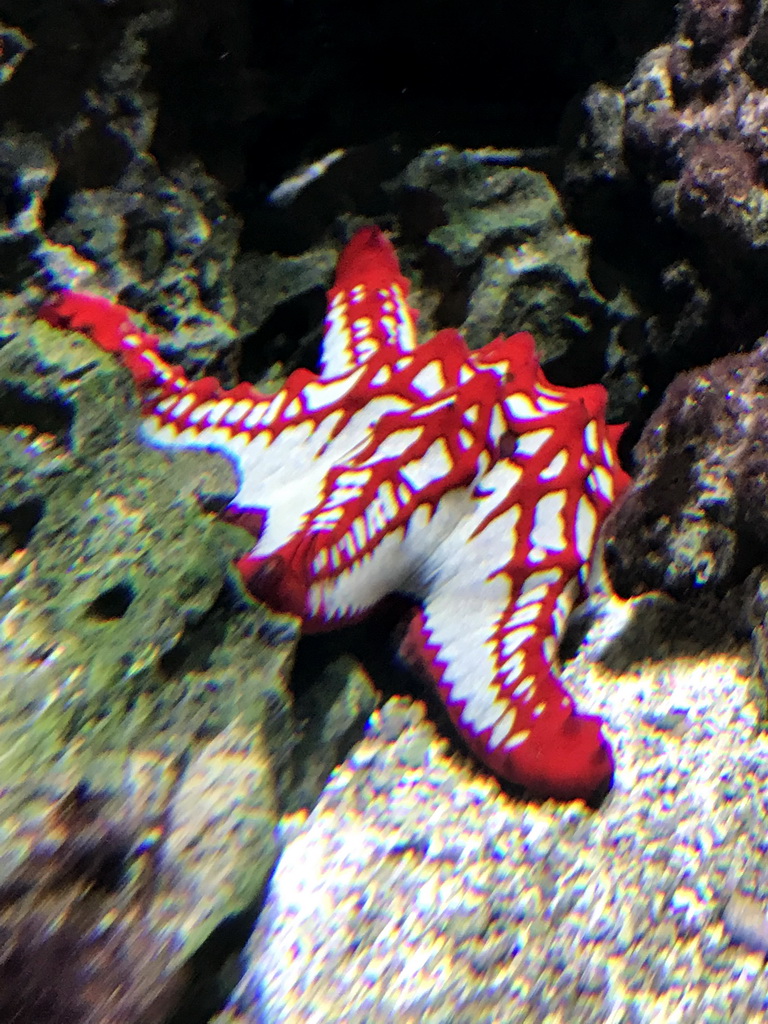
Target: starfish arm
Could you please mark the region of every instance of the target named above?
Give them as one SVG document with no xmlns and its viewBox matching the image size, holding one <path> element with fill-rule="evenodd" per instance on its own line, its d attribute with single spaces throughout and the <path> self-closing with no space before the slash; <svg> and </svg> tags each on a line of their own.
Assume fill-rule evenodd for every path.
<svg viewBox="0 0 768 1024">
<path fill-rule="evenodd" d="M 342 375 L 367 362 L 375 352 L 385 353 L 390 364 L 416 350 L 415 313 L 407 304 L 409 284 L 400 272 L 398 261 L 392 245 L 377 227 L 368 227 L 359 230 L 345 248 L 339 260 L 334 286 L 329 293 L 321 362 L 321 377 L 333 377 Z"/>
<path fill-rule="evenodd" d="M 105 351 L 115 353 L 130 372 L 140 393 L 144 394 L 162 389 L 164 393 L 183 390 L 189 385 L 181 370 L 166 363 L 157 353 L 159 338 L 141 330 L 133 323 L 131 310 L 103 297 L 89 293 L 64 290 L 59 292 L 40 308 L 39 316 L 53 326 L 82 332 Z"/>
<path fill-rule="evenodd" d="M 591 799 L 608 791 L 614 774 L 611 750 L 602 733 L 600 718 L 578 714 L 554 671 L 548 641 L 552 641 L 551 627 L 534 623 L 508 631 L 511 638 L 506 648 L 515 651 L 504 661 L 504 640 L 486 640 L 485 647 L 496 654 L 487 658 L 485 649 L 469 646 L 460 651 L 459 645 L 483 635 L 480 622 L 476 632 L 466 600 L 452 599 L 450 610 L 445 608 L 443 599 L 433 598 L 413 617 L 402 649 L 407 661 L 422 667 L 436 683 L 439 694 L 456 728 L 474 755 L 500 777 L 534 795 L 564 800 Z M 515 601 L 506 617 L 508 621 L 526 613 Z M 503 664 L 512 665 L 506 672 L 499 666 Z M 527 638 L 515 646 L 522 635 Z"/>
<path fill-rule="evenodd" d="M 520 585 L 506 572 L 493 568 L 506 539 L 519 526 L 513 509 L 495 518 L 483 534 L 455 548 L 438 573 L 420 611 L 412 618 L 401 653 L 431 677 L 455 727 L 474 754 L 499 776 L 537 796 L 561 799 L 589 798 L 607 791 L 612 779 L 613 761 L 598 718 L 578 714 L 555 672 L 557 642 L 579 583 L 553 559 L 528 573 Z"/>
<path fill-rule="evenodd" d="M 413 619 L 404 648 L 407 657 L 427 669 L 454 722 L 475 754 L 498 774 L 536 794 L 567 799 L 592 795 L 610 785 L 613 763 L 597 719 L 577 714 L 555 671 L 557 644 L 569 608 L 579 591 L 579 578 L 587 572 L 598 527 L 624 481 L 613 452 L 599 442 L 606 429 L 591 418 L 601 393 L 570 394 L 567 402 L 544 384 L 541 391 L 515 392 L 501 406 L 507 430 L 499 439 L 500 456 L 473 486 L 471 512 L 430 556 L 423 610 Z"/>
</svg>

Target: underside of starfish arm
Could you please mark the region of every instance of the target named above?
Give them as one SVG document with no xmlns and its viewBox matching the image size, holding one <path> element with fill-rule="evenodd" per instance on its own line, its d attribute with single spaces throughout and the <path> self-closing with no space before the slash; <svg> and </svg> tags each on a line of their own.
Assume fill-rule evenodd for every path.
<svg viewBox="0 0 768 1024">
<path fill-rule="evenodd" d="M 280 548 L 271 544 L 268 532 L 238 566 L 252 593 L 282 611 L 300 615 L 308 631 L 324 630 L 356 619 L 393 591 L 420 597 L 424 591 L 429 557 L 472 510 L 471 483 L 477 474 L 485 447 L 483 442 L 461 445 L 463 415 L 452 393 L 415 412 L 409 409 L 388 413 L 371 427 L 368 443 L 351 459 L 343 460 L 326 473 L 327 490 L 323 499 Z"/>
</svg>

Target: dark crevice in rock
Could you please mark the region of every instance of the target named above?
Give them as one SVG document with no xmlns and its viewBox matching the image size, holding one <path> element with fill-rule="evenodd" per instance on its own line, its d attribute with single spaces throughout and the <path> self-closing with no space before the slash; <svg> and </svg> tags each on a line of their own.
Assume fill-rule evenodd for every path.
<svg viewBox="0 0 768 1024">
<path fill-rule="evenodd" d="M 177 679 L 191 671 L 204 671 L 209 669 L 215 650 L 225 644 L 227 618 L 237 609 L 240 599 L 233 584 L 226 581 L 210 609 L 193 623 L 187 623 L 179 639 L 173 647 L 162 655 L 159 661 L 159 671 L 166 680 Z"/>
<path fill-rule="evenodd" d="M 23 386 L 0 382 L 0 428 L 8 428 L 31 427 L 38 432 L 52 435 L 61 443 L 69 447 L 74 414 L 70 404 L 58 398 L 48 398 L 44 399 L 31 396 Z"/>
<path fill-rule="evenodd" d="M 242 977 L 243 967 L 241 956 L 265 902 L 272 873 L 270 872 L 254 900 L 241 913 L 225 918 L 211 933 L 189 960 L 186 969 L 188 981 L 179 1001 L 178 1008 L 165 1024 L 206 1024 L 214 1014 L 223 1009 L 232 991 Z"/>
<path fill-rule="evenodd" d="M 16 505 L 10 505 L 0 508 L 0 534 L 3 538 L 3 547 L 11 549 L 8 553 L 26 548 L 37 526 L 45 513 L 45 503 L 42 498 L 34 497 L 26 500 Z"/>
<path fill-rule="evenodd" d="M 322 289 L 317 288 L 279 305 L 256 332 L 243 340 L 237 374 L 239 380 L 258 381 L 277 360 L 282 362 L 286 374 L 301 366 L 316 371 L 321 341 L 320 327 L 325 313 L 325 295 Z M 297 339 L 307 339 L 311 337 L 313 343 L 297 342 Z"/>
<path fill-rule="evenodd" d="M 116 620 L 124 616 L 136 596 L 134 587 L 130 582 L 124 581 L 106 590 L 90 603 L 87 610 L 87 615 L 91 618 L 106 621 Z"/>
</svg>

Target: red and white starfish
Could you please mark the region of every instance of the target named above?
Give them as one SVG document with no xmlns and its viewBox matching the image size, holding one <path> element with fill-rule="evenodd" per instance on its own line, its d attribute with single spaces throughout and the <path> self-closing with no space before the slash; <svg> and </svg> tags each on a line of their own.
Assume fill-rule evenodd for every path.
<svg viewBox="0 0 768 1024">
<path fill-rule="evenodd" d="M 143 397 L 145 439 L 161 447 L 210 449 L 225 454 L 235 466 L 239 488 L 226 513 L 251 529 L 257 543 L 237 565 L 249 590 L 274 609 L 299 615 L 306 631 L 326 630 L 354 621 L 391 593 L 405 594 L 420 603 L 405 640 L 406 654 L 428 670 L 458 730 L 474 753 L 500 776 L 538 795 L 567 799 L 590 796 L 611 784 L 613 761 L 598 719 L 577 714 L 556 673 L 557 643 L 568 613 L 586 575 L 598 528 L 628 479 L 617 463 L 616 444 L 622 428 L 605 426 L 606 391 L 599 385 L 572 389 L 553 386 L 543 377 L 529 333 L 500 338 L 471 353 L 458 333 L 447 329 L 419 346 L 404 280 L 391 245 L 376 227 L 358 231 L 341 256 L 329 299 L 320 373 L 297 370 L 276 395 L 264 395 L 246 383 L 225 391 L 214 378 L 191 381 L 157 354 L 157 338 L 137 329 L 127 309 L 86 293 L 61 292 L 41 313 L 50 323 L 83 331 L 103 348 L 119 354 Z"/>
</svg>

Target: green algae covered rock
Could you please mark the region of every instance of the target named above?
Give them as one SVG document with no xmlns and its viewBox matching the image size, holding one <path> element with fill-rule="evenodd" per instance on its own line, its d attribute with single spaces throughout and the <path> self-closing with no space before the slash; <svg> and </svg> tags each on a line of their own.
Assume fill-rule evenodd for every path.
<svg viewBox="0 0 768 1024">
<path fill-rule="evenodd" d="M 204 452 L 172 458 L 135 440 L 141 418 L 122 372 L 85 340 L 9 314 L 3 318 L 0 345 L 0 832 L 0 887 L 34 849 L 56 847 L 55 808 L 73 791 L 99 794 L 100 813 L 129 836 L 128 851 L 162 850 L 156 891 L 145 922 L 159 943 L 171 943 L 174 963 L 190 954 L 219 922 L 253 902 L 277 854 L 272 830 L 291 774 L 285 751 L 292 748 L 295 730 L 287 685 L 297 631 L 294 620 L 273 616 L 246 596 L 230 564 L 252 544 L 252 538 L 205 511 L 205 501 L 234 488 L 229 464 Z"/>
<path fill-rule="evenodd" d="M 534 335 L 541 363 L 557 361 L 562 383 L 581 384 L 601 380 L 608 385 L 622 351 L 621 337 L 638 316 L 626 293 L 619 291 L 609 299 L 596 290 L 590 275 L 590 240 L 570 226 L 558 194 L 545 173 L 521 165 L 536 156 L 521 150 L 456 150 L 448 146 L 422 152 L 388 187 L 400 209 L 401 234 L 407 237 L 425 237 L 428 246 L 412 276 L 417 283 L 414 300 L 430 330 L 457 326 L 474 349 L 499 336 L 527 330 Z M 618 393 L 612 401 L 620 405 Z"/>
</svg>

